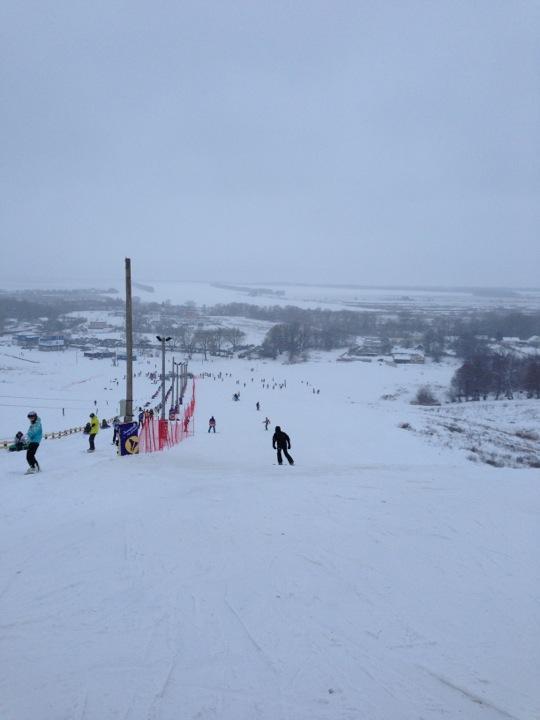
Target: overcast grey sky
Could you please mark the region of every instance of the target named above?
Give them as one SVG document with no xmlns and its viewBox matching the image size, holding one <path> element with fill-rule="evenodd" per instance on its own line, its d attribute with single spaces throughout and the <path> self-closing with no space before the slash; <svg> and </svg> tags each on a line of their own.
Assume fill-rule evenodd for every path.
<svg viewBox="0 0 540 720">
<path fill-rule="evenodd" d="M 4 0 L 0 3 L 2 156 L 1 161 L 1 237 L 4 248 L 0 278 L 34 279 L 45 276 L 116 277 L 126 254 L 131 255 L 139 279 L 296 280 L 305 282 L 540 285 L 540 2 L 501 0 L 210 1 L 126 0 Z"/>
</svg>

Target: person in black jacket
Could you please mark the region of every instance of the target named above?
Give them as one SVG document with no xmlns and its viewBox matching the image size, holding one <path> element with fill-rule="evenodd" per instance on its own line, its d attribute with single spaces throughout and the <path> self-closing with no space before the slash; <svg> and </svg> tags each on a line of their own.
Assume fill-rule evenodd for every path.
<svg viewBox="0 0 540 720">
<path fill-rule="evenodd" d="M 291 444 L 289 436 L 281 430 L 280 426 L 276 426 L 272 441 L 273 448 L 277 450 L 277 459 L 280 466 L 283 462 L 282 457 L 282 453 L 284 454 L 290 465 L 294 465 L 294 461 L 288 451 L 291 447 Z"/>
</svg>

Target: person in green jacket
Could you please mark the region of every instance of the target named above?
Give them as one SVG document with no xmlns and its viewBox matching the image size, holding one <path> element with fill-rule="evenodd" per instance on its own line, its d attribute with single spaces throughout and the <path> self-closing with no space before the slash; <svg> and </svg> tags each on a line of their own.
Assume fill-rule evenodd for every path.
<svg viewBox="0 0 540 720">
<path fill-rule="evenodd" d="M 98 417 L 94 413 L 90 413 L 90 423 L 89 444 L 89 448 L 87 452 L 95 452 L 95 437 L 99 431 L 100 427 L 100 422 Z"/>
</svg>

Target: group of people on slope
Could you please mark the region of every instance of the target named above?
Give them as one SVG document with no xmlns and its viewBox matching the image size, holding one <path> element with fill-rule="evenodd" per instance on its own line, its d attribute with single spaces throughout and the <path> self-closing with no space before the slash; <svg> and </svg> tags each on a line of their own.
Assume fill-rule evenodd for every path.
<svg viewBox="0 0 540 720">
<path fill-rule="evenodd" d="M 21 431 L 17 432 L 14 442 L 9 449 L 16 451 L 26 449 L 26 458 L 29 466 L 25 474 L 32 474 L 40 471 L 40 467 L 35 455 L 43 438 L 43 433 L 41 421 L 36 412 L 32 411 L 27 414 L 30 424 L 25 436 Z M 288 452 L 291 448 L 291 443 L 288 434 L 281 430 L 280 426 L 276 426 L 272 441 L 272 446 L 277 452 L 278 464 L 283 464 L 283 454 L 291 466 L 295 462 Z M 100 424 L 99 419 L 95 413 L 90 413 L 90 420 L 84 428 L 89 437 L 89 444 L 88 453 L 95 453 L 95 438 L 101 428 L 108 428 L 109 424 L 105 420 Z M 114 434 L 113 443 L 117 441 L 119 426 L 119 418 L 115 417 L 113 423 Z M 216 419 L 212 415 L 209 421 L 208 433 L 216 431 Z M 271 420 L 267 416 L 263 422 L 267 431 Z"/>
<path fill-rule="evenodd" d="M 279 465 L 283 465 L 283 454 L 290 465 L 294 465 L 294 461 L 288 451 L 291 449 L 291 443 L 289 435 L 282 430 L 280 426 L 276 426 L 275 429 L 272 440 L 272 446 L 277 452 L 277 460 Z M 208 433 L 216 432 L 216 421 L 214 416 L 212 415 L 209 420 Z M 267 431 L 270 423 L 270 420 L 267 416 L 263 422 Z"/>
<path fill-rule="evenodd" d="M 9 447 L 9 451 L 19 451 L 26 450 L 26 459 L 28 464 L 28 468 L 25 474 L 32 474 L 40 471 L 39 463 L 36 457 L 36 453 L 43 438 L 43 430 L 41 420 L 35 411 L 30 411 L 27 416 L 30 424 L 25 435 L 22 431 L 18 431 L 15 436 L 14 441 Z M 100 429 L 100 421 L 95 413 L 91 413 L 89 421 L 83 430 L 89 435 L 89 447 L 87 452 L 95 452 L 95 438 Z M 101 428 L 110 428 L 109 424 L 104 419 L 101 424 Z M 117 425 L 115 421 L 115 431 L 117 431 Z"/>
</svg>

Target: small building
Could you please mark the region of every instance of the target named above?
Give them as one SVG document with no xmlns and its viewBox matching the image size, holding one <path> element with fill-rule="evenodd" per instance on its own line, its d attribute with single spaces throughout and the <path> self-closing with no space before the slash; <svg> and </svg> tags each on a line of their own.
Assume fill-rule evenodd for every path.
<svg viewBox="0 0 540 720">
<path fill-rule="evenodd" d="M 29 348 L 38 346 L 39 340 L 39 335 L 35 334 L 26 333 L 24 334 L 19 334 L 15 337 L 16 341 L 21 347 L 25 347 Z"/>
<path fill-rule="evenodd" d="M 115 353 L 111 351 L 105 350 L 90 350 L 83 353 L 84 357 L 87 357 L 91 359 L 102 359 L 113 358 L 115 357 Z"/>
<path fill-rule="evenodd" d="M 398 351 L 392 352 L 392 359 L 395 364 L 425 364 L 425 355 L 420 351 L 411 349 L 410 351 Z"/>
<path fill-rule="evenodd" d="M 65 339 L 64 335 L 50 335 L 46 336 L 41 336 L 39 339 L 38 346 L 39 350 L 44 351 L 59 351 L 65 349 Z"/>
<path fill-rule="evenodd" d="M 346 354 L 352 356 L 374 357 L 386 354 L 389 349 L 389 343 L 387 339 L 378 337 L 364 337 L 359 339 L 357 344 L 349 349 Z"/>
</svg>

